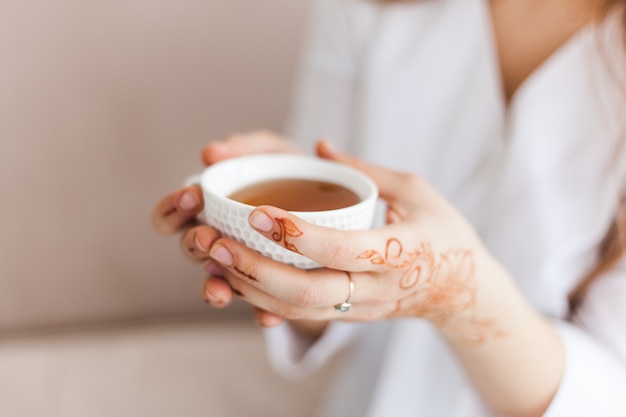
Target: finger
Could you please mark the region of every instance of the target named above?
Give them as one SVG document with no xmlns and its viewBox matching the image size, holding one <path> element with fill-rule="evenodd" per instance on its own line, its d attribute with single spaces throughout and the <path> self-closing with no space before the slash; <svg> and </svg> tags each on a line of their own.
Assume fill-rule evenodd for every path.
<svg viewBox="0 0 626 417">
<path fill-rule="evenodd" d="M 163 198 L 156 206 L 153 212 L 152 218 L 154 227 L 160 234 L 167 235 L 175 233 L 187 223 L 195 218 L 203 209 L 203 201 L 201 188 L 198 186 L 191 186 L 179 190 Z"/>
<path fill-rule="evenodd" d="M 193 261 L 203 261 L 209 259 L 209 249 L 211 246 L 220 236 L 219 232 L 215 229 L 207 225 L 201 225 L 190 228 L 181 237 L 181 245 L 186 256 Z"/>
<path fill-rule="evenodd" d="M 292 318 L 310 317 L 308 316 L 318 317 L 326 313 L 321 309 L 307 308 L 290 305 L 279 299 L 271 295 L 249 282 L 249 276 L 240 272 L 238 268 L 232 271 L 225 268 L 223 272 L 223 280 L 215 281 L 216 280 L 207 281 L 207 287 L 214 293 L 211 295 L 205 293 L 205 298 L 208 303 L 217 307 L 222 307 L 232 300 L 226 296 L 236 296 L 254 307 L 255 311 L 255 320 L 260 325 L 264 327 L 271 327 L 280 324 L 284 316 Z M 218 268 L 218 264 L 214 263 L 209 263 L 207 269 Z M 218 283 L 221 287 L 216 287 Z"/>
<path fill-rule="evenodd" d="M 259 206 L 249 215 L 249 222 L 252 227 L 269 239 L 292 251 L 299 253 L 328 268 L 354 272 L 363 271 L 380 271 L 396 267 L 405 253 L 402 242 L 411 240 L 406 236 L 412 228 L 406 223 L 396 223 L 380 229 L 370 230 L 353 230 L 343 231 L 311 224 L 288 212 L 271 206 Z"/>
<path fill-rule="evenodd" d="M 325 322 L 329 320 L 338 319 L 346 321 L 373 320 L 391 316 L 396 308 L 396 300 L 383 302 L 379 300 L 368 302 L 360 302 L 354 301 L 354 296 L 350 299 L 354 302 L 348 312 L 342 312 L 333 305 L 321 307 L 314 307 L 291 303 L 267 293 L 246 280 L 246 274 L 236 271 L 232 273 L 226 273 L 227 279 L 232 288 L 237 288 L 238 294 L 243 300 L 254 306 L 257 311 L 255 317 L 260 325 L 267 327 L 279 324 L 282 319 L 286 319 L 303 323 L 307 323 L 306 327 L 311 330 L 320 326 L 314 326 L 312 322 Z M 338 305 L 346 301 L 349 294 L 348 288 L 344 288 L 342 292 L 344 299 Z"/>
<path fill-rule="evenodd" d="M 222 141 L 212 143 L 206 146 L 202 154 L 204 163 L 210 165 L 223 160 L 239 156 L 261 153 L 274 153 L 299 152 L 293 143 L 282 137 L 272 132 L 260 130 L 244 134 L 234 134 Z"/>
<path fill-rule="evenodd" d="M 282 323 L 283 319 L 279 316 L 275 314 L 257 307 L 254 307 L 254 317 L 255 321 L 259 326 L 267 328 L 274 327 Z"/>
<path fill-rule="evenodd" d="M 228 282 L 235 293 L 243 300 L 251 305 L 256 309 L 255 318 L 259 324 L 265 327 L 270 327 L 278 324 L 285 318 L 291 320 L 308 320 L 313 321 L 328 320 L 336 317 L 336 312 L 332 306 L 318 307 L 311 307 L 292 304 L 271 294 L 267 293 L 248 281 L 246 274 L 240 272 L 237 270 L 232 273 L 227 273 L 226 275 Z"/>
<path fill-rule="evenodd" d="M 321 309 L 325 311 L 332 310 L 332 307 L 345 301 L 349 295 L 349 278 L 347 272 L 324 268 L 309 270 L 303 270 L 270 259 L 231 239 L 220 239 L 212 246 L 210 254 L 213 259 L 241 280 L 242 284 L 229 280 L 235 287 L 243 292 L 246 301 L 290 319 L 296 318 L 302 313 L 301 309 Z M 384 301 L 381 294 L 390 293 L 384 281 L 366 273 L 352 273 L 353 284 L 352 297 L 356 302 L 363 303 Z"/>
<path fill-rule="evenodd" d="M 456 215 L 457 211 L 446 199 L 441 196 L 437 190 L 421 177 L 413 174 L 390 170 L 386 168 L 370 164 L 337 151 L 327 142 L 322 140 L 318 142 L 316 149 L 319 156 L 349 165 L 364 172 L 378 185 L 380 197 L 388 202 L 393 211 L 387 219 L 391 223 L 406 219 L 415 220 L 417 216 L 423 216 L 426 212 L 437 213 L 447 213 L 451 215 Z"/>
<path fill-rule="evenodd" d="M 317 143 L 316 152 L 321 157 L 349 165 L 361 171 L 367 175 L 377 184 L 381 198 L 390 201 L 404 201 L 416 194 L 413 188 L 417 187 L 421 188 L 426 183 L 420 177 L 410 174 L 391 170 L 375 165 L 367 163 L 359 159 L 342 153 L 336 150 L 326 140 L 322 140 Z"/>
<path fill-rule="evenodd" d="M 397 294 L 385 302 L 382 287 L 376 285 L 382 282 L 377 279 L 372 280 L 361 274 L 352 274 L 354 285 L 350 291 L 349 278 L 345 272 L 323 269 L 309 272 L 281 264 L 285 269 L 295 271 L 287 276 L 281 276 L 277 270 L 269 272 L 266 279 L 262 273 L 257 277 L 246 271 L 247 267 L 243 263 L 226 271 L 225 277 L 233 292 L 257 309 L 257 318 L 260 325 L 269 326 L 278 324 L 282 319 L 311 321 L 316 322 L 337 319 L 346 321 L 373 320 L 391 316 L 397 308 Z M 327 300 L 315 305 L 309 305 L 311 301 L 311 294 L 318 290 L 324 279 L 314 279 L 304 283 L 308 288 L 304 292 L 297 289 L 298 272 L 309 277 L 313 274 L 325 275 L 336 294 L 329 295 Z M 270 262 L 268 266 L 276 263 L 243 246 L 240 256 L 246 252 L 255 257 L 260 257 Z M 347 313 L 337 310 L 336 306 L 349 300 L 353 305 Z M 276 289 L 283 290 L 295 283 L 294 297 L 280 298 L 284 294 L 290 294 L 289 290 L 285 291 L 272 291 Z M 329 301 L 333 299 L 341 300 L 336 303 Z M 387 288 L 387 293 L 395 293 Z M 259 262 L 251 261 L 258 266 Z M 264 281 L 267 285 L 259 285 Z M 267 293 L 266 289 L 275 293 Z M 334 277 L 339 274 L 339 278 Z"/>
<path fill-rule="evenodd" d="M 233 292 L 231 287 L 227 281 L 221 277 L 211 276 L 205 282 L 203 288 L 203 297 L 207 303 L 216 308 L 223 308 L 231 303 L 233 296 Z"/>
<path fill-rule="evenodd" d="M 217 263 L 212 260 L 208 260 L 204 265 L 204 270 L 209 273 L 209 276 L 214 277 L 224 277 L 224 271 L 222 267 Z"/>
</svg>

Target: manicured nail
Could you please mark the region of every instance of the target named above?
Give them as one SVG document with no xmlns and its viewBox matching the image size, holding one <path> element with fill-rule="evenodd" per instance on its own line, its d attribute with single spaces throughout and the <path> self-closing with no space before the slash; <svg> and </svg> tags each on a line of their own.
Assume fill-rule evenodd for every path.
<svg viewBox="0 0 626 417">
<path fill-rule="evenodd" d="M 273 228 L 273 221 L 264 213 L 260 211 L 255 211 L 251 216 L 249 220 L 250 224 L 255 228 L 263 232 L 270 232 Z"/>
<path fill-rule="evenodd" d="M 223 277 L 223 272 L 221 268 L 213 262 L 209 262 L 204 265 L 204 270 L 210 274 L 210 276 L 219 277 Z"/>
<path fill-rule="evenodd" d="M 335 147 L 325 138 L 320 138 L 319 140 L 320 144 L 321 144 L 325 147 L 330 150 L 335 150 Z"/>
<path fill-rule="evenodd" d="M 210 255 L 213 259 L 222 264 L 230 267 L 233 263 L 233 256 L 225 247 L 217 245 L 219 246 L 214 246 L 211 250 Z"/>
<path fill-rule="evenodd" d="M 198 235 L 196 233 L 194 244 L 198 250 L 205 253 L 209 251 L 208 250 L 206 246 L 202 244 L 202 243 L 200 240 Z"/>
<path fill-rule="evenodd" d="M 182 196 L 179 201 L 179 205 L 181 209 L 188 211 L 190 211 L 194 209 L 199 206 L 199 200 L 190 192 L 185 192 Z"/>
<path fill-rule="evenodd" d="M 213 304 L 218 305 L 223 303 L 223 301 L 207 290 L 206 292 L 205 290 L 205 300 L 210 303 Z"/>
</svg>

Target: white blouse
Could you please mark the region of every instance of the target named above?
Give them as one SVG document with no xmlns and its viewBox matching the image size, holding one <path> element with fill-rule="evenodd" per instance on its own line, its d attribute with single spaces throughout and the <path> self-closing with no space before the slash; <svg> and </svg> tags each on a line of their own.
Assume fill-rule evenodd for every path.
<svg viewBox="0 0 626 417">
<path fill-rule="evenodd" d="M 624 150 L 618 145 L 626 139 L 626 77 L 618 19 L 609 19 L 600 28 L 588 27 L 580 31 L 547 60 L 520 87 L 508 105 L 504 102 L 488 0 L 453 0 L 419 1 L 383 6 L 367 0 L 317 0 L 307 49 L 304 55 L 289 134 L 308 147 L 322 135 L 350 153 L 394 169 L 414 172 L 426 178 L 457 206 L 476 227 L 488 247 L 513 276 L 530 303 L 552 320 L 566 347 L 566 371 L 546 417 L 626 416 L 626 260 L 595 283 L 574 318 L 567 321 L 567 295 L 595 262 L 598 244 L 608 229 L 626 182 Z M 417 319 L 354 324 L 336 321 L 312 347 L 297 338 L 287 324 L 266 331 L 270 359 L 278 371 L 289 376 L 306 375 L 334 358 L 335 375 L 319 408 L 318 416 L 407 416 L 450 417 L 491 416 L 451 351 L 429 323 Z"/>
</svg>

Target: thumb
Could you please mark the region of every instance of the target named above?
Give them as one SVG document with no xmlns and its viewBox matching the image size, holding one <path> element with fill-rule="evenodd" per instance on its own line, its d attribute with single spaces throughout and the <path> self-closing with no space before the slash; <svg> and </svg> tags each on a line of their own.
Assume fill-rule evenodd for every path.
<svg viewBox="0 0 626 417">
<path fill-rule="evenodd" d="M 420 182 L 419 177 L 410 174 L 392 170 L 379 166 L 371 164 L 352 156 L 343 153 L 337 150 L 327 141 L 322 139 L 316 143 L 316 152 L 319 157 L 348 165 L 363 172 L 371 178 L 378 186 L 380 197 L 390 202 L 392 201 L 405 200 L 412 191 L 406 187 L 408 184 Z"/>
</svg>

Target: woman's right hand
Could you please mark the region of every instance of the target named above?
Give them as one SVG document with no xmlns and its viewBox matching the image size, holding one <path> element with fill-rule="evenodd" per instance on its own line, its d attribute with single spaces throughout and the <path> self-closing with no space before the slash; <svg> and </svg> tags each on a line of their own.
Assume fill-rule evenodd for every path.
<svg viewBox="0 0 626 417">
<path fill-rule="evenodd" d="M 226 306 L 232 301 L 233 291 L 229 284 L 222 278 L 224 273 L 215 263 L 206 263 L 209 259 L 208 253 L 212 243 L 220 237 L 219 232 L 213 228 L 200 222 L 198 218 L 204 207 L 202 191 L 199 185 L 194 185 L 177 190 L 162 198 L 153 210 L 152 219 L 154 227 L 159 234 L 166 235 L 181 234 L 181 241 L 183 252 L 193 261 L 205 263 L 205 268 L 210 275 L 205 284 L 203 293 L 206 301 L 211 305 L 218 308 Z M 205 165 L 209 166 L 220 161 L 239 156 L 262 153 L 296 153 L 300 152 L 296 146 L 287 139 L 269 131 L 258 130 L 243 134 L 234 134 L 223 140 L 210 143 L 203 149 L 202 158 Z M 277 324 L 282 320 L 278 317 L 258 310 L 256 315 L 258 323 L 265 326 Z"/>
</svg>

